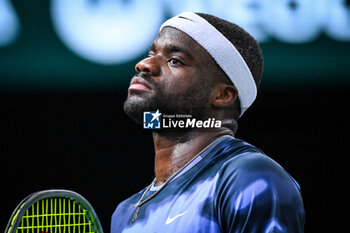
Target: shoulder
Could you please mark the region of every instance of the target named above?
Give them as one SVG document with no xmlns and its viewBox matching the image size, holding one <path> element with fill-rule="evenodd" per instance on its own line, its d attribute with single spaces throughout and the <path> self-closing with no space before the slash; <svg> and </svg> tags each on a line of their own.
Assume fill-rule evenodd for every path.
<svg viewBox="0 0 350 233">
<path fill-rule="evenodd" d="M 250 178 L 263 178 L 270 179 L 277 178 L 289 180 L 294 184 L 298 186 L 294 180 L 278 163 L 269 157 L 262 151 L 250 144 L 242 140 L 230 137 L 224 140 L 221 148 L 222 162 L 219 171 L 222 176 L 242 175 L 247 176 L 248 174 Z"/>
<path fill-rule="evenodd" d="M 256 151 L 248 151 L 238 154 L 232 154 L 223 164 L 221 168 L 222 172 L 226 173 L 227 172 L 246 172 L 254 174 L 258 172 L 265 172 L 263 171 L 269 172 L 286 173 L 286 171 L 275 161 L 266 155 L 260 152 Z"/>
<path fill-rule="evenodd" d="M 300 188 L 297 182 L 274 160 L 262 153 L 258 152 L 245 152 L 235 156 L 233 156 L 223 163 L 219 171 L 219 185 L 235 185 L 235 188 L 243 188 L 255 186 L 266 189 L 278 190 L 289 193 L 291 192 L 299 194 Z"/>
<path fill-rule="evenodd" d="M 302 199 L 299 186 L 295 180 L 276 162 L 264 154 L 259 152 L 251 151 L 232 156 L 223 163 L 218 172 L 215 192 L 216 198 L 215 205 L 218 212 L 219 220 L 224 228 L 233 229 L 243 227 L 241 228 L 254 226 L 263 232 L 267 229 L 273 229 L 274 226 L 277 229 L 286 229 L 280 232 L 302 232 L 304 220 L 304 212 Z M 241 223 L 247 223 L 246 225 Z"/>
<path fill-rule="evenodd" d="M 276 202 L 283 203 L 290 205 L 298 204 L 302 209 L 303 207 L 300 188 L 298 184 L 287 171 L 282 168 L 278 163 L 253 146 L 239 139 L 232 139 L 227 145 L 226 149 L 229 153 L 221 164 L 217 174 L 216 192 L 220 200 L 233 199 L 247 200 L 246 204 L 253 199 L 258 202 L 265 202 L 262 204 L 269 205 Z M 232 146 L 235 144 L 239 146 Z"/>
<path fill-rule="evenodd" d="M 215 150 L 215 154 L 212 158 L 211 164 L 215 163 L 217 171 L 218 179 L 217 185 L 220 186 L 234 185 L 235 190 L 240 190 L 236 188 L 247 186 L 257 182 L 259 184 L 266 184 L 272 188 L 274 187 L 280 189 L 288 187 L 296 192 L 299 192 L 299 186 L 295 180 L 275 161 L 266 155 L 262 151 L 250 144 L 242 140 L 230 137 L 228 137 L 222 140 Z"/>
</svg>

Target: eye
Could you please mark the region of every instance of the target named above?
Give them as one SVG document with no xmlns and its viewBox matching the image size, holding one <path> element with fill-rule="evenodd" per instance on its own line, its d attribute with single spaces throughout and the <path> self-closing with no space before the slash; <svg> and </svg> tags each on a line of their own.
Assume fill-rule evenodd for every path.
<svg viewBox="0 0 350 233">
<path fill-rule="evenodd" d="M 183 65 L 183 63 L 179 60 L 173 57 L 170 58 L 166 61 L 172 65 Z"/>
<path fill-rule="evenodd" d="M 144 56 L 146 57 L 144 58 L 149 58 L 153 56 L 154 54 L 151 52 L 150 52 Z"/>
</svg>

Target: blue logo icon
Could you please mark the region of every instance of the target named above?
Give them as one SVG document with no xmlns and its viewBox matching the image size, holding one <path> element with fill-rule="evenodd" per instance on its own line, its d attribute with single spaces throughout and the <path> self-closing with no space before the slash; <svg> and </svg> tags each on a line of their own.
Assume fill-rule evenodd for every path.
<svg viewBox="0 0 350 233">
<path fill-rule="evenodd" d="M 161 127 L 161 114 L 158 109 L 157 111 L 149 111 L 143 112 L 143 128 L 146 129 L 160 129 Z"/>
</svg>

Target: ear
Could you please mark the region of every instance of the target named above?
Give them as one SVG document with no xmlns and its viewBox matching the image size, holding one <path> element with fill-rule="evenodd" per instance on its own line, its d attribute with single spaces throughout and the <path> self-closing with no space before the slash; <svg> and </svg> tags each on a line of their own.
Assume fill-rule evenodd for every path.
<svg viewBox="0 0 350 233">
<path fill-rule="evenodd" d="M 233 105 L 233 104 L 236 100 L 238 96 L 238 92 L 237 88 L 233 85 L 224 83 L 216 83 L 214 87 L 212 93 L 212 102 L 213 106 L 217 107 L 222 108 L 228 107 Z"/>
</svg>

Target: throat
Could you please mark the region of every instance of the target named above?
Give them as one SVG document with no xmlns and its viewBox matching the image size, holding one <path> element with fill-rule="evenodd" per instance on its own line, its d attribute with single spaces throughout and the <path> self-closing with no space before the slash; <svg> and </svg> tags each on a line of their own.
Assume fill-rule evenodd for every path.
<svg viewBox="0 0 350 233">
<path fill-rule="evenodd" d="M 155 150 L 155 166 L 156 186 L 165 183 L 173 175 L 186 165 L 200 150 L 198 147 L 198 135 L 194 134 L 188 135 L 182 135 L 182 137 L 171 137 L 165 136 L 161 134 L 153 133 L 153 138 Z"/>
<path fill-rule="evenodd" d="M 157 186 L 166 183 L 198 156 L 203 151 L 213 142 L 224 135 L 213 135 L 209 133 L 205 133 L 201 132 L 203 133 L 197 134 L 187 135 L 186 140 L 176 140 L 170 139 L 154 133 L 153 137 L 155 149 L 155 173 L 156 181 L 155 186 Z"/>
<path fill-rule="evenodd" d="M 156 160 L 155 165 L 155 171 L 156 181 L 155 186 L 163 185 L 164 184 L 173 177 L 174 173 L 175 174 L 188 164 L 188 162 L 192 159 L 190 158 L 186 158 L 186 159 L 179 161 L 170 160 L 167 162 L 161 162 L 158 160 Z"/>
</svg>

